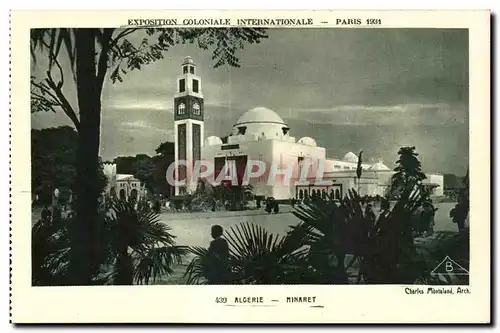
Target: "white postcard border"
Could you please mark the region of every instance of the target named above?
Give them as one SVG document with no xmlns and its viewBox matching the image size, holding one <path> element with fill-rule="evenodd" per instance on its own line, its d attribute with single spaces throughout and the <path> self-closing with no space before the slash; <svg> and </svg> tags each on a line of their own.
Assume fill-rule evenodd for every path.
<svg viewBox="0 0 500 333">
<path fill-rule="evenodd" d="M 451 322 L 462 323 L 490 321 L 490 135 L 490 13 L 486 11 L 244 11 L 94 11 L 65 12 L 48 11 L 42 12 L 14 11 L 12 15 L 11 50 L 11 213 L 12 269 L 11 274 L 12 300 L 12 320 L 16 323 L 91 323 L 95 322 L 192 323 L 356 323 Z M 471 249 L 470 276 L 471 295 L 406 295 L 403 286 L 187 286 L 37 287 L 31 287 L 31 210 L 30 139 L 30 107 L 29 72 L 30 68 L 29 29 L 45 27 L 115 27 L 126 25 L 129 18 L 185 18 L 234 18 L 243 16 L 247 18 L 295 17 L 312 18 L 316 24 L 304 28 L 353 28 L 336 26 L 334 18 L 341 17 L 381 18 L 383 28 L 414 27 L 445 28 L 469 28 L 470 132 Z M 284 300 L 288 296 L 316 296 L 318 308 L 312 308 L 307 304 L 288 304 L 282 301 L 275 307 L 255 307 L 251 306 L 231 307 L 215 303 L 215 297 L 255 296 Z"/>
</svg>

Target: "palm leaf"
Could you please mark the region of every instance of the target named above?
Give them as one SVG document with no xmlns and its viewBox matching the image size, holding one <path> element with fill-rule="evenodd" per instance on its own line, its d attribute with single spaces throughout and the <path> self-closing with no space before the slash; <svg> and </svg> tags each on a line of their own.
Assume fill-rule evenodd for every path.
<svg viewBox="0 0 500 333">
<path fill-rule="evenodd" d="M 266 229 L 258 225 L 247 223 L 242 223 L 230 228 L 226 233 L 226 237 L 229 247 L 229 263 L 232 284 L 277 284 L 290 282 L 299 283 L 303 272 L 307 270 L 305 262 L 307 249 L 304 249 L 303 236 L 298 232 L 292 232 L 284 236 L 269 233 Z M 189 283 L 206 283 L 206 279 L 210 274 L 210 266 L 209 253 L 207 249 L 198 247 L 191 247 L 190 252 L 196 256 L 189 264 L 185 274 Z"/>
<path fill-rule="evenodd" d="M 170 233 L 171 228 L 159 219 L 159 214 L 150 209 L 145 201 L 131 202 L 124 200 L 113 200 L 111 203 L 111 208 L 107 218 L 108 231 L 110 247 L 109 251 L 116 257 L 127 251 L 132 257 L 134 266 L 133 271 L 133 280 L 140 284 L 148 284 L 153 282 L 160 277 L 172 274 L 174 267 L 182 262 L 182 257 L 186 255 L 189 250 L 185 247 L 175 245 L 175 237 Z"/>
<path fill-rule="evenodd" d="M 174 271 L 173 270 L 174 266 L 182 263 L 182 258 L 187 254 L 187 247 L 181 246 L 163 246 L 165 247 L 153 248 L 144 253 L 138 256 L 134 271 L 134 279 L 140 284 L 148 284 L 155 281 L 160 277 L 171 275 Z"/>
<path fill-rule="evenodd" d="M 208 275 L 207 270 L 206 263 L 206 259 L 208 256 L 208 249 L 201 247 L 189 247 L 188 250 L 191 253 L 195 255 L 195 256 L 191 261 L 188 266 L 183 277 L 187 277 L 187 284 L 206 284 Z"/>
</svg>

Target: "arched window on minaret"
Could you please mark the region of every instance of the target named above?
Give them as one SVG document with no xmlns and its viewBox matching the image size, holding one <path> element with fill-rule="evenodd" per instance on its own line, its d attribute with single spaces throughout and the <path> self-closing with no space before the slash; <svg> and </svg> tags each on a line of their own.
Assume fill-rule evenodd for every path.
<svg viewBox="0 0 500 333">
<path fill-rule="evenodd" d="M 193 105 L 193 114 L 196 115 L 200 115 L 201 113 L 200 109 L 200 105 L 199 104 L 195 102 Z"/>
<path fill-rule="evenodd" d="M 178 114 L 181 115 L 185 114 L 186 112 L 186 108 L 184 103 L 180 103 L 182 104 L 179 104 L 178 109 Z"/>
</svg>

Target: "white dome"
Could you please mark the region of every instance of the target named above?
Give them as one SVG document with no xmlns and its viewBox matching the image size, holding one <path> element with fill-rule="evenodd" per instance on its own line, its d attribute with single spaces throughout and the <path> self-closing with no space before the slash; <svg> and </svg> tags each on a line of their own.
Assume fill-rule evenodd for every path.
<svg viewBox="0 0 500 333">
<path fill-rule="evenodd" d="M 287 134 L 289 129 L 281 117 L 272 110 L 264 107 L 258 107 L 247 111 L 241 116 L 233 127 L 233 135 L 245 134 L 247 137 L 255 137 L 261 139 L 283 139 Z"/>
<path fill-rule="evenodd" d="M 315 146 L 317 145 L 315 140 L 313 138 L 309 137 L 304 137 L 300 139 L 299 139 L 298 143 L 301 144 L 313 146 Z"/>
<path fill-rule="evenodd" d="M 208 145 L 219 145 L 223 144 L 222 139 L 216 136 L 210 136 L 205 139 L 205 144 Z"/>
<path fill-rule="evenodd" d="M 183 61 L 183 65 L 189 64 L 194 65 L 194 61 L 193 60 L 190 56 L 186 56 Z"/>
<path fill-rule="evenodd" d="M 349 162 L 353 163 L 357 163 L 358 161 L 358 156 L 352 152 L 349 152 L 344 155 L 343 160 Z"/>
<path fill-rule="evenodd" d="M 264 107 L 258 107 L 251 109 L 244 113 L 238 120 L 235 126 L 240 125 L 251 123 L 273 123 L 282 125 L 286 125 L 281 117 L 276 113 L 272 110 Z"/>
<path fill-rule="evenodd" d="M 390 170 L 386 165 L 381 162 L 379 162 L 372 165 L 367 169 L 370 171 L 388 171 Z"/>
</svg>

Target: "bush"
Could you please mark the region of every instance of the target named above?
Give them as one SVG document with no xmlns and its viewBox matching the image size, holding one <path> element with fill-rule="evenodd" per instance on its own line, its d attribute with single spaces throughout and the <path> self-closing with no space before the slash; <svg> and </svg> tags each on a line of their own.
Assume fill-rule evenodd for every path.
<svg viewBox="0 0 500 333">
<path fill-rule="evenodd" d="M 93 258 L 89 258 L 89 264 L 93 266 L 92 284 L 113 284 L 130 285 L 134 283 L 141 284 L 148 284 L 165 275 L 173 274 L 172 266 L 180 263 L 187 249 L 181 246 L 177 246 L 168 226 L 159 220 L 159 215 L 151 209 L 145 200 L 136 203 L 118 200 L 112 201 L 109 209 L 103 212 L 96 223 L 98 228 L 94 237 L 95 243 L 86 245 L 92 247 Z M 85 263 L 72 262 L 72 251 L 74 251 L 75 238 L 79 237 L 74 228 L 75 219 L 69 218 L 51 218 L 39 221 L 33 226 L 32 235 L 32 284 L 53 286 L 58 285 L 69 285 L 73 268 Z"/>
</svg>

